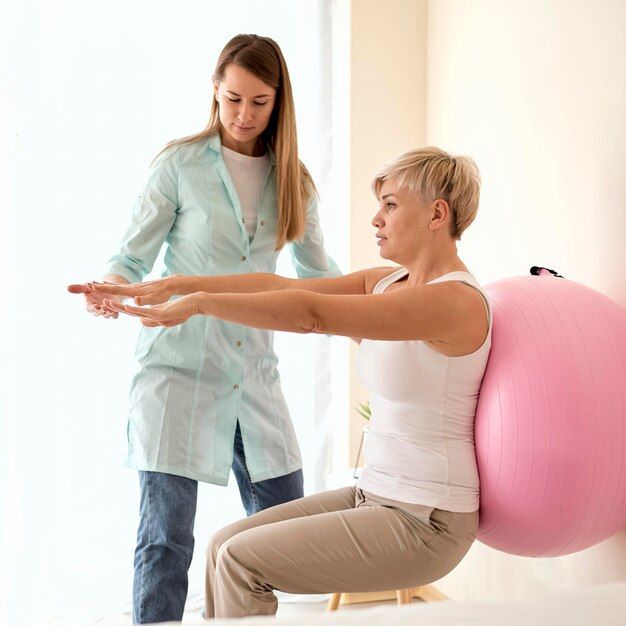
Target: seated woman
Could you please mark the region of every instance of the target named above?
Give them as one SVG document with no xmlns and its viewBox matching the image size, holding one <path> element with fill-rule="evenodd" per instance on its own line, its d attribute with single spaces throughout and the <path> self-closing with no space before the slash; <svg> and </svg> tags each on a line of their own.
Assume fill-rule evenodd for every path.
<svg viewBox="0 0 626 626">
<path fill-rule="evenodd" d="M 480 176 L 472 159 L 456 157 L 434 147 L 405 153 L 382 169 L 372 182 L 380 207 L 372 220 L 381 256 L 401 267 L 374 268 L 335 278 L 293 280 L 267 274 L 215 277 L 172 276 L 148 283 L 126 286 L 89 284 L 93 290 L 135 298 L 135 304 L 157 306 L 137 307 L 112 300 L 106 304 L 119 312 L 139 317 L 145 326 L 178 325 L 193 315 L 207 315 L 257 328 L 296 332 L 344 335 L 359 340 L 358 374 L 370 391 L 371 423 L 365 453 L 366 465 L 356 486 L 320 493 L 268 509 L 218 531 L 209 542 L 206 576 L 206 617 L 233 617 L 276 613 L 277 603 L 273 590 L 295 593 L 359 592 L 420 586 L 441 578 L 458 564 L 473 542 L 478 521 L 479 485 L 473 439 L 473 427 L 478 394 L 490 349 L 491 317 L 488 300 L 457 254 L 456 242 L 477 214 Z M 166 303 L 173 294 L 183 296 Z"/>
</svg>

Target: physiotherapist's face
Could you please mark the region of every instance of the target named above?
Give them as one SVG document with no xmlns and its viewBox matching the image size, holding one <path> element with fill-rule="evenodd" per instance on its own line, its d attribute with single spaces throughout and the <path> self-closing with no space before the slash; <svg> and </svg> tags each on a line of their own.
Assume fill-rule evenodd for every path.
<svg viewBox="0 0 626 626">
<path fill-rule="evenodd" d="M 276 90 L 248 71 L 234 64 L 230 64 L 225 68 L 223 80 L 214 82 L 215 97 L 219 105 L 219 118 L 222 125 L 222 142 L 227 148 L 249 156 L 261 156 L 265 149 L 259 139 L 268 126 L 274 106 L 276 97 Z"/>
</svg>

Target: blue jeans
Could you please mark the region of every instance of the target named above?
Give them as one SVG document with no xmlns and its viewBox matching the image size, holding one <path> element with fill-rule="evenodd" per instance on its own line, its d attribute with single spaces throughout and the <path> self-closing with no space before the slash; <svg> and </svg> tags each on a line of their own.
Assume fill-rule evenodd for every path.
<svg viewBox="0 0 626 626">
<path fill-rule="evenodd" d="M 133 586 L 133 622 L 137 624 L 182 620 L 188 587 L 188 571 L 192 560 L 194 545 L 193 532 L 197 501 L 197 481 L 183 477 L 158 472 L 140 471 L 140 520 L 134 562 L 135 570 Z M 247 468 L 239 424 L 237 424 L 234 445 L 234 457 L 232 466 L 247 515 L 303 496 L 303 478 L 302 469 L 281 477 L 252 483 Z"/>
</svg>

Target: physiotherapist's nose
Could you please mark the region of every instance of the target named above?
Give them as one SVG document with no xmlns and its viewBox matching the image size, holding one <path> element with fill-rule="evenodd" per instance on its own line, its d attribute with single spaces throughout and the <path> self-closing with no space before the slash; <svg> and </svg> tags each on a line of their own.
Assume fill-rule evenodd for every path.
<svg viewBox="0 0 626 626">
<path fill-rule="evenodd" d="M 238 116 L 241 122 L 244 123 L 251 121 L 252 117 L 252 110 L 250 104 L 244 104 L 242 103 L 239 108 L 238 112 Z"/>
<path fill-rule="evenodd" d="M 382 218 L 381 213 L 379 210 L 374 216 L 371 221 L 371 223 L 374 227 L 378 228 L 383 225 L 384 221 Z"/>
</svg>

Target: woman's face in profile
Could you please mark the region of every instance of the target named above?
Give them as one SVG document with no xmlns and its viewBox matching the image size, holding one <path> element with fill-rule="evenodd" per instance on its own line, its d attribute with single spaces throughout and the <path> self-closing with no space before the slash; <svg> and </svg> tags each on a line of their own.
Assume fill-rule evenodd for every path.
<svg viewBox="0 0 626 626">
<path fill-rule="evenodd" d="M 387 179 L 382 184 L 379 193 L 379 209 L 371 223 L 376 229 L 376 235 L 381 257 L 386 259 L 395 260 L 404 258 L 419 245 L 420 237 L 428 232 L 428 203 L 423 202 L 417 195 L 409 192 L 404 188 L 399 188 L 393 179 Z"/>
</svg>

